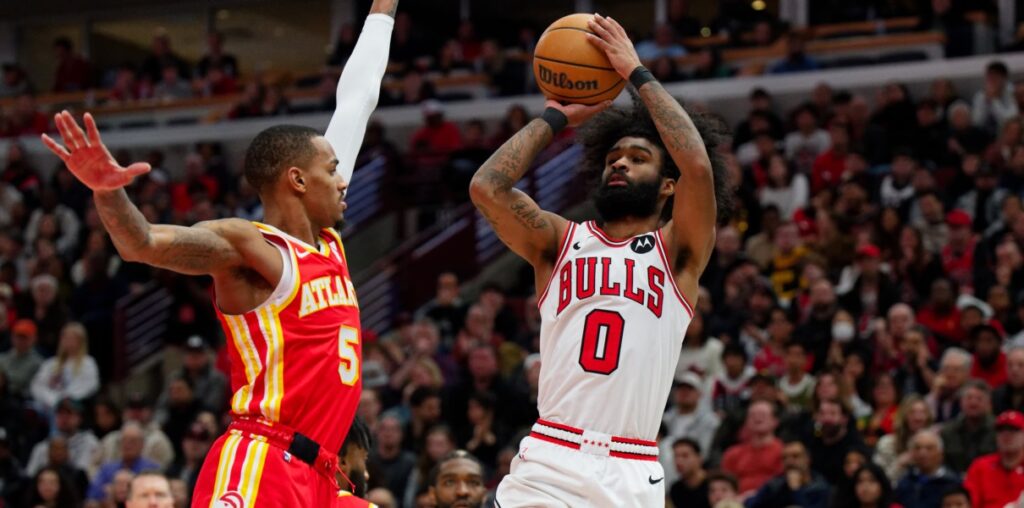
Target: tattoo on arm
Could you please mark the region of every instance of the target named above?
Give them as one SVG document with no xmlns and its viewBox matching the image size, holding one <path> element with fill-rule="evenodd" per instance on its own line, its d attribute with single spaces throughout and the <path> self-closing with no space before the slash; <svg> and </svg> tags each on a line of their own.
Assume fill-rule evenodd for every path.
<svg viewBox="0 0 1024 508">
<path fill-rule="evenodd" d="M 556 227 L 534 201 L 514 187 L 516 183 L 524 176 L 539 153 L 552 140 L 551 128 L 543 120 L 534 120 L 517 133 L 496 151 L 479 169 L 473 177 L 473 186 L 480 192 L 474 199 L 475 204 L 503 242 L 515 249 L 517 245 L 525 250 L 528 245 L 538 246 L 558 242 Z"/>
<path fill-rule="evenodd" d="M 217 266 L 225 257 L 224 242 L 211 231 L 194 228 L 176 228 L 172 233 L 171 241 L 165 246 L 154 253 L 153 263 L 178 271 L 192 272 Z"/>
<path fill-rule="evenodd" d="M 529 228 L 536 230 L 544 229 L 550 225 L 542 216 L 539 208 L 531 202 L 521 199 L 517 199 L 511 203 L 510 208 L 519 222 Z"/>
<path fill-rule="evenodd" d="M 124 188 L 109 192 L 94 192 L 94 202 L 100 218 L 116 247 L 123 255 L 133 253 L 146 246 L 150 240 L 150 226 L 143 215 L 130 200 Z"/>
<path fill-rule="evenodd" d="M 97 210 L 120 255 L 127 260 L 140 262 L 185 274 L 209 274 L 241 261 L 239 251 L 224 237 L 220 223 L 201 223 L 191 227 L 149 224 L 138 208 L 132 204 L 124 189 L 111 192 L 98 192 L 94 194 Z"/>
<path fill-rule="evenodd" d="M 671 96 L 659 82 L 651 82 L 641 87 L 640 94 L 647 108 L 660 131 L 663 139 L 671 152 L 688 152 L 697 148 L 704 150 L 700 136 L 690 117 L 676 99 Z"/>
</svg>

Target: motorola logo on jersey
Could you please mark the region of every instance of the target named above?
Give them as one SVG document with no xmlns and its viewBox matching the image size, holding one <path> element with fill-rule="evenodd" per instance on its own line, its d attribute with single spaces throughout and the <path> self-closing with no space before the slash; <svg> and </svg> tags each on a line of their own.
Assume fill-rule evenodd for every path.
<svg viewBox="0 0 1024 508">
<path fill-rule="evenodd" d="M 654 266 L 649 266 L 646 271 L 637 269 L 635 259 L 622 259 L 614 260 L 608 257 L 581 257 L 567 262 L 560 268 L 558 273 L 559 291 L 557 314 L 561 314 L 574 300 L 581 301 L 597 296 L 606 296 L 625 297 L 648 309 L 655 317 L 661 318 L 663 309 L 665 284 L 667 279 L 665 272 Z M 624 264 L 625 272 L 624 280 L 612 280 L 612 262 Z M 651 243 L 653 248 L 653 237 Z"/>
<path fill-rule="evenodd" d="M 632 240 L 630 247 L 632 251 L 638 254 L 644 254 L 651 251 L 655 246 L 655 240 L 653 235 L 643 235 Z"/>
</svg>

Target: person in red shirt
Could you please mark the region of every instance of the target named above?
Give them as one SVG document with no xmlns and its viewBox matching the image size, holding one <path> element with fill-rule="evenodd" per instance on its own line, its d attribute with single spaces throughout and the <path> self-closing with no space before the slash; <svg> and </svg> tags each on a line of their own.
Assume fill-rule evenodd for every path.
<svg viewBox="0 0 1024 508">
<path fill-rule="evenodd" d="M 773 477 L 782 473 L 782 456 L 783 444 L 774 434 L 778 424 L 774 406 L 771 402 L 760 400 L 751 404 L 748 408 L 745 425 L 749 438 L 744 442 L 732 446 L 724 452 L 721 466 L 723 470 L 736 476 L 739 483 L 739 491 L 743 493 L 756 491 Z"/>
<path fill-rule="evenodd" d="M 793 333 L 794 326 L 787 316 L 787 312 L 778 307 L 771 310 L 767 329 L 768 341 L 755 356 L 753 360 L 754 369 L 758 372 L 777 378 L 786 374 L 785 356 L 786 352 L 786 345 Z"/>
<path fill-rule="evenodd" d="M 17 137 L 29 135 L 39 135 L 49 132 L 50 126 L 48 116 L 38 110 L 34 97 L 27 93 L 18 96 L 13 107 L 8 115 L 6 127 L 1 127 L 0 137 Z"/>
<path fill-rule="evenodd" d="M 917 322 L 926 328 L 933 334 L 944 342 L 962 342 L 965 338 L 960 327 L 960 311 L 955 305 L 955 296 L 952 283 L 947 279 L 941 278 L 933 281 L 931 286 L 929 300 L 917 313 Z"/>
<path fill-rule="evenodd" d="M 849 148 L 849 128 L 845 121 L 839 120 L 833 120 L 829 126 L 829 132 L 831 139 L 831 148 L 817 157 L 812 166 L 811 190 L 813 196 L 825 188 L 838 186 L 842 182 L 846 169 L 846 161 Z"/>
<path fill-rule="evenodd" d="M 967 213 L 961 210 L 953 210 L 947 214 L 946 222 L 949 227 L 949 243 L 940 251 L 944 270 L 961 288 L 972 287 L 973 257 L 976 242 L 971 231 L 971 218 Z"/>
<path fill-rule="evenodd" d="M 54 42 L 54 49 L 57 62 L 57 67 L 55 74 L 53 92 L 72 92 L 85 90 L 92 86 L 92 77 L 89 63 L 79 55 L 75 53 L 71 40 L 66 37 L 59 37 Z"/>
<path fill-rule="evenodd" d="M 443 106 L 439 101 L 431 99 L 423 102 L 422 109 L 425 125 L 419 128 L 413 135 L 410 142 L 410 156 L 417 165 L 423 167 L 439 168 L 446 163 L 451 153 L 459 149 L 462 145 L 460 131 L 455 124 L 445 119 Z"/>
<path fill-rule="evenodd" d="M 172 208 L 177 212 L 183 214 L 193 209 L 197 200 L 193 198 L 204 196 L 212 201 L 216 200 L 219 191 L 218 182 L 213 176 L 206 173 L 203 160 L 198 154 L 192 153 L 187 156 L 185 162 L 185 175 L 184 179 L 171 185 L 171 198 Z"/>
<path fill-rule="evenodd" d="M 973 461 L 968 470 L 963 483 L 971 495 L 974 508 L 1002 508 L 1009 503 L 1016 502 L 1024 490 L 1024 415 L 1016 411 L 1006 411 L 997 418 L 995 426 L 997 433 L 997 452 L 979 457 Z"/>
<path fill-rule="evenodd" d="M 970 339 L 973 344 L 974 356 L 974 361 L 972 362 L 971 377 L 982 380 L 989 384 L 993 389 L 1007 383 L 1007 365 L 1006 356 L 1002 349 L 1002 335 L 997 328 L 989 324 L 983 324 L 975 327 L 971 330 Z"/>
</svg>

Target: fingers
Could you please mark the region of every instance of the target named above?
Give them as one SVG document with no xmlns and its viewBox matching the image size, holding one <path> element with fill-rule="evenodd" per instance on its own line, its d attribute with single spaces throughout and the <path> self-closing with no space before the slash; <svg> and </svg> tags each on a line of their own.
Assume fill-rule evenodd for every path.
<svg viewBox="0 0 1024 508">
<path fill-rule="evenodd" d="M 88 142 L 94 146 L 100 146 L 102 144 L 96 123 L 93 117 L 90 113 L 85 113 L 84 118 L 84 122 L 86 129 Z"/>
<path fill-rule="evenodd" d="M 603 20 L 598 14 L 595 14 L 588 23 L 588 25 L 600 38 L 606 42 L 614 38 L 614 36 L 609 28 Z"/>
<path fill-rule="evenodd" d="M 66 146 L 72 151 L 90 146 L 85 138 L 84 133 L 75 121 L 72 115 L 65 110 L 55 116 L 55 122 Z"/>
<path fill-rule="evenodd" d="M 613 101 L 611 100 L 606 100 L 596 105 L 592 106 L 596 111 L 596 112 L 600 112 L 606 109 L 612 105 Z"/>
<path fill-rule="evenodd" d="M 70 128 L 70 129 L 78 147 L 88 147 L 89 144 L 85 137 L 85 134 L 72 115 L 69 112 L 65 111 L 61 114 L 65 115 L 66 123 Z"/>
<path fill-rule="evenodd" d="M 606 52 L 612 48 L 610 44 L 600 37 L 593 34 L 588 33 L 586 36 L 588 41 L 599 49 L 600 49 Z"/>
<path fill-rule="evenodd" d="M 70 152 L 78 148 L 71 132 L 66 125 L 63 113 L 57 113 L 54 117 L 55 124 L 64 144 Z"/>
<path fill-rule="evenodd" d="M 62 161 L 67 162 L 68 158 L 70 157 L 70 153 L 62 146 L 46 134 L 41 135 L 42 142 L 47 146 L 49 150 L 59 157 Z"/>
<path fill-rule="evenodd" d="M 620 35 L 622 38 L 627 39 L 629 38 L 625 30 L 617 21 L 610 17 L 604 18 L 609 25 L 610 25 L 613 31 Z"/>
<path fill-rule="evenodd" d="M 132 178 L 148 173 L 152 169 L 149 163 L 140 162 L 138 163 L 134 163 L 129 166 L 125 169 L 125 174 Z"/>
</svg>

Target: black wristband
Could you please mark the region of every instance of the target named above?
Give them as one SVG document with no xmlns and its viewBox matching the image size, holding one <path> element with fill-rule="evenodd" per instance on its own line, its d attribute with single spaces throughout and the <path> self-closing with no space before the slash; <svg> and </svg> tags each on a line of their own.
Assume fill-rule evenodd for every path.
<svg viewBox="0 0 1024 508">
<path fill-rule="evenodd" d="M 645 84 L 651 81 L 656 81 L 656 79 L 648 69 L 642 65 L 635 68 L 631 73 L 629 79 L 630 83 L 638 90 Z"/>
<path fill-rule="evenodd" d="M 557 134 L 567 126 L 569 122 L 567 116 L 562 112 L 557 109 L 548 106 L 543 113 L 540 118 L 550 126 L 554 134 Z"/>
</svg>

